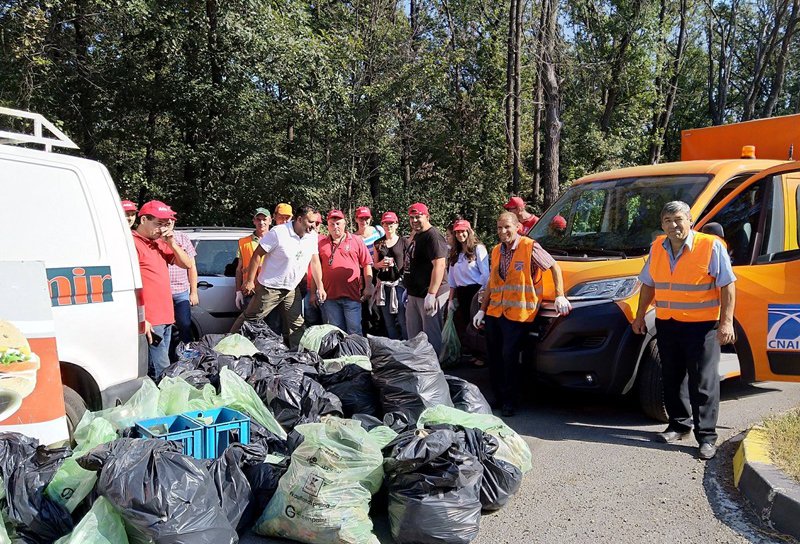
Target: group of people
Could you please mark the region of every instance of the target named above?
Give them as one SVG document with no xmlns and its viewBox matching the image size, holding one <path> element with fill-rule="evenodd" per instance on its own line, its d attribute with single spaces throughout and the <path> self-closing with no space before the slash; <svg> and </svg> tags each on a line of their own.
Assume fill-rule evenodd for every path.
<svg viewBox="0 0 800 544">
<path fill-rule="evenodd" d="M 538 220 L 519 197 L 512 197 L 496 220 L 497 243 L 490 252 L 479 241 L 469 221 L 459 218 L 448 228 L 447 237 L 432 225 L 428 206 L 418 201 L 406 210 L 411 234 L 401 236 L 399 216 L 391 210 L 381 214 L 380 225 L 373 225 L 369 207 L 356 208 L 357 231 L 349 232 L 345 213 L 337 209 L 328 211 L 324 230 L 322 214 L 308 204 L 295 209 L 282 202 L 275 208 L 275 225 L 267 208 L 257 208 L 253 217 L 254 232 L 239 241 L 236 305 L 243 310 L 231 330 L 236 333 L 245 321 L 267 319 L 292 348 L 298 345 L 306 324 L 329 323 L 351 334 L 362 334 L 363 311 L 373 304 L 380 309 L 388 337 L 407 340 L 424 331 L 433 348 L 440 353 L 445 310 L 452 312 L 457 331 L 463 335 L 469 326 L 485 330 L 487 356 L 496 406 L 505 417 L 515 414 L 521 353 L 541 304 L 543 274 L 551 274 L 556 314 L 568 315 L 573 307 L 565 295 L 561 269 L 549 253 L 528 234 Z M 633 332 L 646 333 L 645 315 L 654 304 L 669 426 L 658 438 L 669 443 L 685 438 L 693 429 L 702 459 L 714 457 L 719 399 L 718 365 L 721 345 L 733 342 L 734 275 L 724 242 L 717 235 L 693 232 L 689 205 L 678 201 L 665 204 L 660 216 L 665 234 L 655 240 L 639 279 L 642 285 Z M 187 323 L 185 342 L 191 338 L 187 314 L 197 299 L 192 243 L 173 230 L 176 214 L 163 202 L 151 201 L 138 208 L 130 201 L 122 202 L 131 224 L 142 273 L 146 322 L 152 370 L 157 377 L 170 362 L 164 339 L 171 324 Z M 566 230 L 566 219 L 556 215 L 554 228 Z M 477 293 L 481 308 L 473 316 L 470 309 Z"/>
</svg>

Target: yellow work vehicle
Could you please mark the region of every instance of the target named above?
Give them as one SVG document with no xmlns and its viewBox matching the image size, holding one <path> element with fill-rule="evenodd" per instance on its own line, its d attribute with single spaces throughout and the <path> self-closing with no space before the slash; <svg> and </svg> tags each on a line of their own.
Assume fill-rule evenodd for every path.
<svg viewBox="0 0 800 544">
<path fill-rule="evenodd" d="M 522 357 L 533 363 L 537 377 L 564 388 L 622 395 L 636 389 L 645 413 L 665 422 L 659 355 L 655 341 L 654 312 L 648 314 L 648 335 L 634 335 L 630 325 L 637 307 L 640 285 L 637 278 L 646 260 L 651 243 L 661 232 L 659 213 L 665 202 L 679 199 L 690 204 L 696 231 L 711 221 L 721 225 L 736 275 L 735 346 L 723 350 L 720 372 L 721 379 L 740 375 L 747 381 L 775 380 L 800 381 L 800 262 L 798 208 L 800 201 L 800 162 L 787 162 L 800 132 L 800 116 L 791 116 L 794 132 L 781 131 L 771 140 L 771 148 L 782 150 L 783 160 L 754 159 L 759 142 L 748 139 L 775 119 L 704 129 L 707 141 L 724 141 L 729 150 L 712 149 L 715 154 L 730 154 L 735 146 L 737 158 L 695 160 L 628 168 L 593 174 L 579 179 L 548 209 L 529 234 L 554 256 L 564 272 L 566 293 L 574 308 L 568 316 L 558 317 L 553 308 L 553 285 L 545 274 L 544 301 L 531 334 L 539 338 Z M 694 157 L 702 154 L 702 144 L 691 149 Z M 684 141 L 700 131 L 684 131 Z M 785 146 L 773 141 L 781 137 Z"/>
</svg>

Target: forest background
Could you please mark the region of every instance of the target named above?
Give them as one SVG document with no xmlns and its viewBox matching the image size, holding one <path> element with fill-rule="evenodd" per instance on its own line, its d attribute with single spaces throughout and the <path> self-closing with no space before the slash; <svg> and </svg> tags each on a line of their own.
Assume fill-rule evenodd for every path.
<svg viewBox="0 0 800 544">
<path fill-rule="evenodd" d="M 285 201 L 298 205 L 309 201 L 324 210 L 369 205 L 375 214 L 387 210 L 402 212 L 412 201 L 426 201 L 435 224 L 443 226 L 460 214 L 488 235 L 497 212 L 510 193 L 522 195 L 540 213 L 572 180 L 594 171 L 679 159 L 680 130 L 800 112 L 799 0 L 375 0 L 0 0 L 0 105 L 42 113 L 74 139 L 84 155 L 107 165 L 122 195 L 133 200 L 164 199 L 178 211 L 182 225 L 248 225 L 254 207 Z"/>
</svg>

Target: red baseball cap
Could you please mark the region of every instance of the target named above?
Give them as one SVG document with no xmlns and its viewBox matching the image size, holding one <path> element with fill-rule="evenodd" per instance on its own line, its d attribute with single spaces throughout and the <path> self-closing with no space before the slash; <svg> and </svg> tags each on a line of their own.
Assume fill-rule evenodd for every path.
<svg viewBox="0 0 800 544">
<path fill-rule="evenodd" d="M 525 201 L 521 198 L 517 196 L 513 196 L 509 200 L 503 207 L 508 210 L 523 207 L 526 205 Z"/>
<path fill-rule="evenodd" d="M 137 205 L 133 202 L 129 200 L 122 200 L 121 204 L 124 211 L 125 212 L 135 211 L 134 212 L 138 211 Z"/>
<path fill-rule="evenodd" d="M 429 214 L 428 208 L 425 204 L 421 203 L 414 203 L 409 207 L 408 212 L 409 215 L 424 215 L 428 216 Z"/>
<path fill-rule="evenodd" d="M 550 223 L 551 226 L 555 228 L 561 229 L 565 229 L 567 225 L 566 219 L 562 216 L 561 215 L 557 215 L 555 216 L 554 216 Z"/>
<path fill-rule="evenodd" d="M 345 217 L 342 211 L 334 209 L 334 210 L 329 211 L 327 215 L 327 220 L 336 219 L 342 219 Z"/>
<path fill-rule="evenodd" d="M 371 218 L 372 216 L 369 207 L 364 206 L 362 207 L 358 207 L 355 212 L 355 217 L 358 218 Z"/>
<path fill-rule="evenodd" d="M 388 211 L 382 215 L 381 219 L 381 223 L 398 223 L 398 218 L 397 216 L 394 212 Z"/>
<path fill-rule="evenodd" d="M 139 211 L 138 214 L 140 216 L 149 215 L 159 219 L 173 219 L 176 217 L 176 213 L 166 204 L 160 201 L 152 200 L 145 203 Z"/>
<path fill-rule="evenodd" d="M 452 231 L 453 230 L 454 232 L 459 231 L 466 231 L 472 228 L 468 220 L 458 220 L 454 222 Z"/>
</svg>

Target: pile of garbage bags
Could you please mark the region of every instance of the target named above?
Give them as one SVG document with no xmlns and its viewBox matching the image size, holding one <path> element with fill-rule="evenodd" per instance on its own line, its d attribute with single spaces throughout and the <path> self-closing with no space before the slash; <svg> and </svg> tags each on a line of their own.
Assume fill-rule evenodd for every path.
<svg viewBox="0 0 800 544">
<path fill-rule="evenodd" d="M 188 544 L 235 543 L 245 531 L 310 543 L 377 543 L 370 515 L 387 513 L 392 536 L 397 543 L 469 543 L 479 532 L 481 513 L 502 508 L 519 489 L 524 473 L 531 469 L 531 453 L 525 441 L 492 412 L 478 387 L 462 379 L 445 375 L 424 333 L 408 341 L 349 335 L 330 325 L 308 328 L 298 350 L 289 350 L 268 327 L 246 323 L 241 335 L 208 335 L 199 341 L 179 346 L 179 357 L 157 385 L 148 379 L 126 404 L 98 412 L 87 412 L 74 431 L 74 448 L 46 448 L 33 439 L 14 433 L 0 433 L 0 543 L 119 544 L 123 543 Z M 250 444 L 232 443 L 217 459 L 201 460 L 186 454 L 180 442 L 135 437 L 134 422 L 223 406 L 234 408 L 251 418 Z"/>
</svg>

